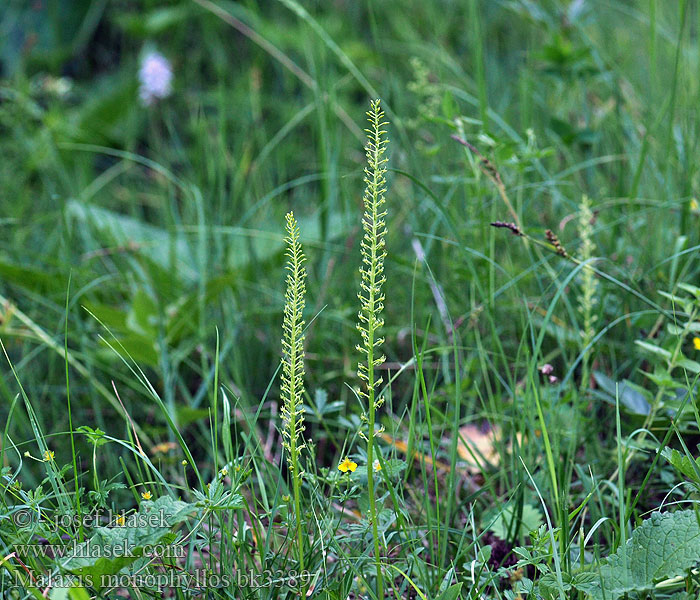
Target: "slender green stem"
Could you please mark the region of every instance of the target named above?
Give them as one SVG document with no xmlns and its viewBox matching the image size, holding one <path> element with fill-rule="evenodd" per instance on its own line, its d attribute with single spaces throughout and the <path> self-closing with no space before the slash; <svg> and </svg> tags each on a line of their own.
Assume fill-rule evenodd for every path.
<svg viewBox="0 0 700 600">
<path fill-rule="evenodd" d="M 374 368 L 370 367 L 368 371 L 368 398 L 369 408 L 368 421 L 367 456 L 368 494 L 369 495 L 370 515 L 374 548 L 377 583 L 377 597 L 381 600 L 383 596 L 383 577 L 381 569 L 381 554 L 377 518 L 374 475 L 374 435 L 376 414 L 374 385 L 375 381 L 374 374 Z M 368 326 L 369 340 L 369 350 L 367 355 L 368 365 L 373 365 L 374 357 L 373 349 L 374 331 L 373 326 Z M 370 303 L 375 302 L 371 296 Z"/>
<path fill-rule="evenodd" d="M 71 445 L 71 449 L 74 483 L 76 512 L 78 516 L 78 520 L 80 524 L 79 529 L 80 540 L 82 541 L 83 537 L 83 529 L 81 516 L 82 510 L 79 488 L 77 460 L 72 415 L 70 388 L 69 363 L 67 359 L 68 355 L 68 326 L 69 310 L 70 288 L 72 277 L 72 273 L 69 275 L 66 293 L 65 310 L 64 337 L 64 359 L 66 386 L 66 396 L 68 419 Z"/>
</svg>

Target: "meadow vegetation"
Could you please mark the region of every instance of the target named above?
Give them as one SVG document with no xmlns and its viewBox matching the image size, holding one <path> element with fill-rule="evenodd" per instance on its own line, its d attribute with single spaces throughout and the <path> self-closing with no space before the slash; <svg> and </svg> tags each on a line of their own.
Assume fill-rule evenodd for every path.
<svg viewBox="0 0 700 600">
<path fill-rule="evenodd" d="M 700 592 L 700 413 L 697 395 L 700 372 L 700 120 L 700 5 L 692 0 L 392 0 L 170 0 L 8 0 L 0 10 L 0 416 L 0 598 L 70 600 L 98 598 L 354 598 L 526 600 L 695 599 Z"/>
</svg>

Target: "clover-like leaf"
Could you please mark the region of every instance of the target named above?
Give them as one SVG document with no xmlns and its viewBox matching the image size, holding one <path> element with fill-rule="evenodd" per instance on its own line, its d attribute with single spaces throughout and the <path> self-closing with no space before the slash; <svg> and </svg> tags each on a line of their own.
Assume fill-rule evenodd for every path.
<svg viewBox="0 0 700 600">
<path fill-rule="evenodd" d="M 85 434 L 88 438 L 88 439 L 95 447 L 99 447 L 105 444 L 109 441 L 106 437 L 106 433 L 99 428 L 94 429 L 88 426 L 83 425 L 83 426 L 78 427 L 76 431 Z"/>
</svg>

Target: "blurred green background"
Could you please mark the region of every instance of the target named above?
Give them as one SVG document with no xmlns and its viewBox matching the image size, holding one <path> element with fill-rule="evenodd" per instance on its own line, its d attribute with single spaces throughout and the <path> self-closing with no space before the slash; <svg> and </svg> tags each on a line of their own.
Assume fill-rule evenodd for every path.
<svg viewBox="0 0 700 600">
<path fill-rule="evenodd" d="M 96 426 L 120 438 L 129 427 L 110 388 L 113 379 L 126 408 L 152 442 L 169 438 L 163 417 L 122 357 L 133 356 L 190 440 L 207 447 L 209 395 L 213 392 L 217 332 L 220 346 L 220 381 L 230 389 L 242 412 L 275 416 L 283 298 L 283 216 L 291 208 L 298 216 L 309 261 L 308 402 L 316 407 L 318 442 L 332 447 L 357 420 L 357 402 L 345 382 L 356 382 L 356 318 L 365 112 L 370 98 L 381 97 L 390 123 L 386 351 L 391 369 L 412 357 L 412 330 L 433 348 L 436 402 L 450 421 L 452 321 L 459 335 L 461 419 L 488 418 L 501 398 L 512 398 L 517 370 L 528 359 L 518 349 L 530 323 L 539 323 L 570 266 L 488 226 L 493 220 L 512 220 L 499 195 L 480 170 L 477 157 L 449 137 L 456 134 L 468 140 L 497 167 L 525 229 L 538 238 L 549 227 L 575 255 L 579 240 L 574 222 L 583 193 L 592 198 L 599 267 L 650 298 L 681 281 L 697 282 L 698 111 L 700 78 L 700 11 L 695 1 L 367 0 L 295 1 L 5 0 L 0 11 L 0 258 L 0 336 L 46 431 L 67 431 L 65 366 L 61 352 L 66 328 L 75 423 Z M 638 299 L 601 280 L 598 331 L 616 321 L 595 347 L 596 368 L 614 379 L 633 378 L 642 361 L 632 342 L 656 320 Z M 581 315 L 565 297 L 547 328 L 544 352 L 560 377 L 576 377 Z M 139 69 L 148 51 L 157 49 L 172 65 L 172 92 L 146 106 L 139 99 Z M 6 360 L 0 370 L 0 415 L 7 416 L 18 389 Z M 404 414 L 413 390 L 412 380 L 397 380 L 386 419 Z M 15 409 L 10 429 L 17 441 L 30 436 L 26 417 Z M 601 427 L 599 414 L 591 413 L 591 436 Z"/>
</svg>

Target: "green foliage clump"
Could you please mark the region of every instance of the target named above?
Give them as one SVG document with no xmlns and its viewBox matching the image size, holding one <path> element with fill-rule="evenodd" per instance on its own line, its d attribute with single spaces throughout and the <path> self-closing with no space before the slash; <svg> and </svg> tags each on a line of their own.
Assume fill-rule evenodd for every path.
<svg viewBox="0 0 700 600">
<path fill-rule="evenodd" d="M 84 600 L 118 591 L 30 584 L 63 573 L 171 574 L 202 570 L 206 589 L 167 589 L 177 600 L 243 598 L 518 600 L 672 599 L 698 597 L 696 528 L 689 511 L 700 491 L 698 446 L 700 371 L 700 190 L 698 10 L 693 2 L 517 2 L 226 0 L 104 2 L 100 0 L 9 1 L 0 10 L 0 330 L 5 367 L 0 374 L 0 595 L 9 600 Z M 129 530 L 80 521 L 98 510 L 130 517 L 150 510 L 188 509 L 161 529 Z M 139 556 L 62 561 L 54 551 L 89 539 L 103 552 L 125 540 Z M 185 552 L 172 559 L 145 556 L 150 543 L 172 542 Z M 133 581 L 121 595 L 160 598 L 164 590 Z M 160 85 L 146 91 L 143 83 L 153 66 L 160 70 Z M 46 550 L 17 553 L 24 542 Z"/>
</svg>

